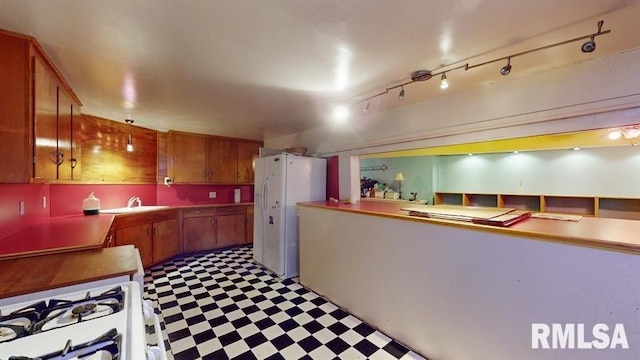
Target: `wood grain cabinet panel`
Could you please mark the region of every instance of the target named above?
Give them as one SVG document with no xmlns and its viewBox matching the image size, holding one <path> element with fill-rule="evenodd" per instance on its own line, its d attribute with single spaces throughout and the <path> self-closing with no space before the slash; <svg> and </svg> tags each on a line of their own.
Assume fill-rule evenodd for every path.
<svg viewBox="0 0 640 360">
<path fill-rule="evenodd" d="M 247 206 L 246 211 L 247 211 L 246 230 L 246 234 L 245 243 L 253 243 L 254 233 L 254 207 L 252 206 Z"/>
<path fill-rule="evenodd" d="M 0 140 L 0 152 L 5 155 L 0 165 L 0 183 L 27 183 L 32 175 L 32 145 L 29 134 L 31 122 L 31 103 L 28 96 L 31 88 L 31 64 L 29 56 L 30 44 L 26 39 L 14 36 L 0 30 Z"/>
<path fill-rule="evenodd" d="M 115 235 L 115 242 L 116 246 L 127 245 L 133 245 L 139 249 L 142 262 L 145 268 L 170 258 L 180 253 L 181 245 L 179 231 L 178 210 L 174 209 L 135 214 L 118 215 L 114 221 Z"/>
<path fill-rule="evenodd" d="M 71 114 L 70 105 L 75 103 L 76 113 L 80 113 L 81 103 L 34 37 L 0 30 L 0 97 L 0 136 L 3 140 L 0 146 L 2 152 L 9 155 L 0 166 L 0 183 L 27 183 L 32 179 L 49 181 L 58 179 L 69 180 L 72 176 L 70 169 L 71 149 L 73 142 L 71 135 Z M 65 168 L 58 168 L 65 162 Z"/>
<path fill-rule="evenodd" d="M 183 248 L 185 253 L 201 251 L 213 249 L 217 247 L 215 230 L 216 224 L 216 216 L 202 216 L 204 217 L 183 218 Z"/>
<path fill-rule="evenodd" d="M 123 122 L 118 122 L 93 116 L 83 115 L 81 123 L 82 143 L 81 156 L 83 181 L 102 183 L 156 183 L 157 161 L 157 135 L 156 131 L 135 126 L 130 127 Z M 126 151 L 127 138 L 131 130 L 134 152 Z"/>
<path fill-rule="evenodd" d="M 127 245 L 132 245 L 139 250 L 142 263 L 145 268 L 153 264 L 153 256 L 151 234 L 152 224 L 143 224 L 135 226 L 118 229 L 116 231 L 116 246 Z"/>
<path fill-rule="evenodd" d="M 254 161 L 259 155 L 259 149 L 262 145 L 261 143 L 240 141 L 237 145 L 238 150 L 237 153 L 237 169 L 238 167 L 237 180 L 238 183 L 245 183 L 254 184 Z"/>
<path fill-rule="evenodd" d="M 237 146 L 237 142 L 232 140 L 215 138 L 209 138 L 207 142 L 208 151 L 207 154 L 207 168 L 210 174 L 209 182 L 218 183 L 236 183 L 237 175 L 237 155 L 238 151 Z"/>
<path fill-rule="evenodd" d="M 222 184 L 253 183 L 253 161 L 258 155 L 261 142 L 246 140 L 186 133 L 174 131 L 170 131 L 168 145 L 168 173 L 175 183 L 205 183 Z"/>
<path fill-rule="evenodd" d="M 243 244 L 246 242 L 246 226 L 247 222 L 246 211 L 246 207 L 242 206 L 235 206 L 233 207 L 220 207 L 217 211 L 217 229 L 216 227 L 217 243 L 217 247 L 224 247 Z"/>
<path fill-rule="evenodd" d="M 168 147 L 169 157 L 169 166 L 172 171 L 170 176 L 173 178 L 174 183 L 204 183 L 208 182 L 209 175 L 206 167 L 207 149 L 207 137 L 198 135 L 175 132 L 169 132 L 169 142 Z"/>
<path fill-rule="evenodd" d="M 152 227 L 152 242 L 153 240 L 152 253 L 153 263 L 158 263 L 171 258 L 177 255 L 181 252 L 180 243 L 178 219 L 168 220 L 154 223 Z"/>
<path fill-rule="evenodd" d="M 33 56 L 34 98 L 34 136 L 35 140 L 34 161 L 34 179 L 40 179 L 51 180 L 57 178 L 57 170 L 58 164 L 64 161 L 63 154 L 58 152 L 58 143 L 57 138 L 58 126 L 57 122 L 58 102 L 58 88 L 55 79 L 49 72 L 43 60 L 38 56 Z"/>
</svg>

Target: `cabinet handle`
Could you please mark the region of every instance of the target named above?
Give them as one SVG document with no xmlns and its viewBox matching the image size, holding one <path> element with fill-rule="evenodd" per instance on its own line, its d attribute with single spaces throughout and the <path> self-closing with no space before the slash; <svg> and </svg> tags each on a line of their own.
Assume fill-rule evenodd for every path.
<svg viewBox="0 0 640 360">
<path fill-rule="evenodd" d="M 71 158 L 70 160 L 71 164 L 71 168 L 74 169 L 76 168 L 77 164 L 77 159 L 75 158 Z"/>
<path fill-rule="evenodd" d="M 208 176 L 210 179 L 212 176 L 212 171 L 209 171 Z"/>
<path fill-rule="evenodd" d="M 60 152 L 56 151 L 50 153 L 50 160 L 55 164 L 58 166 L 62 164 L 64 160 L 64 154 Z"/>
<path fill-rule="evenodd" d="M 153 226 L 152 231 L 153 236 L 157 235 L 156 234 L 156 228 L 154 227 Z"/>
<path fill-rule="evenodd" d="M 203 177 L 206 178 L 207 178 L 207 172 L 205 171 L 203 171 Z"/>
<path fill-rule="evenodd" d="M 195 214 L 198 215 L 202 214 L 202 212 L 200 211 L 195 211 Z"/>
</svg>

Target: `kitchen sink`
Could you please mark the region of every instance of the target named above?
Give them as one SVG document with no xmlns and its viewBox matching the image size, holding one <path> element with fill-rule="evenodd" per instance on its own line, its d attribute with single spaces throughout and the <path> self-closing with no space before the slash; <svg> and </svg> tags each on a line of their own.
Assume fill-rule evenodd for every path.
<svg viewBox="0 0 640 360">
<path fill-rule="evenodd" d="M 134 213 L 139 212 L 159 210 L 168 208 L 170 206 L 136 206 L 132 207 L 126 207 L 107 209 L 101 209 L 99 213 L 106 214 L 113 214 Z"/>
</svg>

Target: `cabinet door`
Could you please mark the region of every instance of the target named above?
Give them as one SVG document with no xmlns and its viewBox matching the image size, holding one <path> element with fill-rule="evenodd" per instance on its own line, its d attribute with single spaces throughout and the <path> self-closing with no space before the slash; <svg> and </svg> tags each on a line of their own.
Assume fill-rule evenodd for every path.
<svg viewBox="0 0 640 360">
<path fill-rule="evenodd" d="M 180 253 L 180 243 L 178 227 L 178 219 L 173 219 L 154 223 L 152 229 L 153 244 L 152 249 L 153 259 L 153 263 L 157 263 L 171 258 Z"/>
<path fill-rule="evenodd" d="M 72 180 L 79 180 L 82 178 L 81 161 L 81 155 L 82 125 L 81 106 L 74 102 L 71 109 L 71 126 L 72 130 L 71 135 L 71 156 Z"/>
<path fill-rule="evenodd" d="M 203 136 L 192 135 L 179 133 L 171 133 L 170 138 L 170 157 L 172 164 L 173 173 L 172 175 L 175 183 L 203 183 L 208 182 L 208 174 L 206 170 L 207 138 Z"/>
<path fill-rule="evenodd" d="M 224 215 L 222 216 L 218 215 L 217 220 L 217 247 L 223 247 L 241 244 L 245 243 L 246 233 L 245 223 L 246 221 L 246 214 L 240 215 Z"/>
<path fill-rule="evenodd" d="M 216 247 L 215 228 L 215 217 L 195 217 L 193 218 L 187 218 L 183 219 L 183 247 L 185 253 L 212 249 Z"/>
<path fill-rule="evenodd" d="M 50 73 L 45 65 L 38 56 L 33 56 L 34 84 L 34 135 L 35 151 L 34 178 L 41 179 L 57 179 L 57 164 L 62 159 L 58 156 L 57 147 L 57 92 L 58 88 L 55 79 Z"/>
<path fill-rule="evenodd" d="M 253 243 L 254 233 L 254 210 L 253 206 L 248 206 L 247 209 L 246 233 L 245 243 Z"/>
<path fill-rule="evenodd" d="M 32 149 L 29 129 L 32 121 L 30 115 L 32 103 L 27 96 L 31 93 L 31 83 L 32 63 L 27 55 L 30 43 L 24 39 L 15 37 L 5 33 L 0 32 L 0 140 L 0 153 L 4 155 L 0 165 L 0 183 L 28 183 L 33 174 Z"/>
<path fill-rule="evenodd" d="M 118 229 L 116 231 L 116 245 L 118 246 L 131 244 L 139 250 L 143 266 L 146 268 L 153 263 L 151 235 L 151 224 L 144 224 L 140 225 Z"/>
<path fill-rule="evenodd" d="M 208 157 L 207 162 L 208 171 L 210 174 L 209 182 L 216 183 L 236 183 L 237 175 L 237 157 L 238 151 L 237 146 L 237 142 L 232 140 L 213 138 L 208 139 Z"/>
<path fill-rule="evenodd" d="M 69 95 L 64 90 L 59 88 L 58 93 L 57 141 L 57 146 L 60 159 L 57 172 L 58 173 L 57 178 L 63 180 L 72 180 L 72 101 Z"/>
<path fill-rule="evenodd" d="M 258 157 L 261 144 L 257 143 L 243 142 L 238 142 L 238 153 L 237 160 L 238 172 L 237 183 L 254 183 L 254 160 Z"/>
</svg>

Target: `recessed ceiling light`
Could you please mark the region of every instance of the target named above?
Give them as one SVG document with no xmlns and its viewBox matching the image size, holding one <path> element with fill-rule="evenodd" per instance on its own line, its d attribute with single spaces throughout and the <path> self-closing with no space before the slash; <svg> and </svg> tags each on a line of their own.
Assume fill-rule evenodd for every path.
<svg viewBox="0 0 640 360">
<path fill-rule="evenodd" d="M 340 123 L 342 123 L 346 121 L 346 120 L 349 116 L 349 111 L 347 107 L 343 105 L 339 105 L 335 107 L 334 107 L 332 116 L 334 121 Z"/>
</svg>

